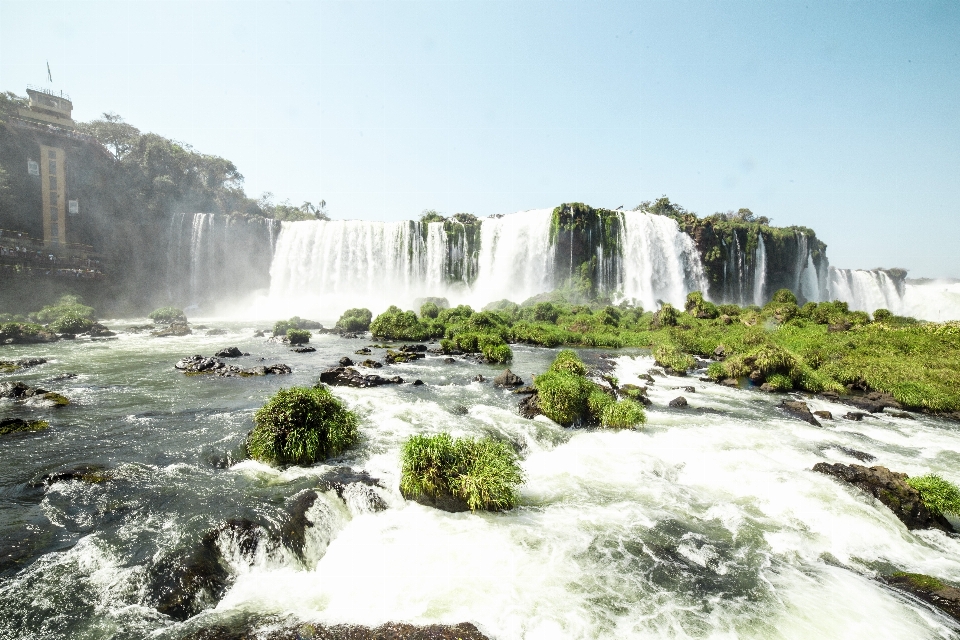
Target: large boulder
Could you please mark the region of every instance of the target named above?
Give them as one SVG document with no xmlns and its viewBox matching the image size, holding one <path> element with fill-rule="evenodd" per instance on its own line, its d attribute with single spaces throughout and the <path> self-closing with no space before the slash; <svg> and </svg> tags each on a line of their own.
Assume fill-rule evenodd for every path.
<svg viewBox="0 0 960 640">
<path fill-rule="evenodd" d="M 860 396 L 844 396 L 839 399 L 843 403 L 869 413 L 881 413 L 887 407 L 897 410 L 902 409 L 902 405 L 894 399 L 892 395 L 886 393 L 876 392 L 869 392 Z"/>
<path fill-rule="evenodd" d="M 811 412 L 808 405 L 802 401 L 783 400 L 779 406 L 783 410 L 790 415 L 818 427 L 822 426 L 821 424 Z"/>
<path fill-rule="evenodd" d="M 540 408 L 538 395 L 535 391 L 521 400 L 518 406 L 518 411 L 524 418 L 533 419 L 538 415 L 542 415 L 542 412 Z"/>
<path fill-rule="evenodd" d="M 233 346 L 219 350 L 221 351 L 216 352 L 215 357 L 222 358 L 233 358 L 240 357 L 245 355 L 238 347 Z"/>
<path fill-rule="evenodd" d="M 177 369 L 191 375 L 206 374 L 215 375 L 221 377 L 242 377 L 289 374 L 293 371 L 288 365 L 280 363 L 262 365 L 246 368 L 226 364 L 223 360 L 217 357 L 206 357 L 198 355 L 182 358 L 173 366 Z"/>
<path fill-rule="evenodd" d="M 502 387 L 518 387 L 524 384 L 523 380 L 508 368 L 494 378 L 493 382 L 495 386 Z"/>
<path fill-rule="evenodd" d="M 366 388 L 380 386 L 388 384 L 401 384 L 405 381 L 397 375 L 390 378 L 385 378 L 376 374 L 369 374 L 365 375 L 350 367 L 334 367 L 321 373 L 320 378 L 320 382 L 334 386 L 347 386 L 361 388 Z"/>
<path fill-rule="evenodd" d="M 932 528 L 952 532 L 953 528 L 943 516 L 932 512 L 924 505 L 920 493 L 906 482 L 908 475 L 901 473 L 893 472 L 882 466 L 867 467 L 855 464 L 845 465 L 840 463 L 832 464 L 820 462 L 813 467 L 814 471 L 829 475 L 854 486 L 872 495 L 885 505 L 910 529 L 921 529 Z"/>
</svg>

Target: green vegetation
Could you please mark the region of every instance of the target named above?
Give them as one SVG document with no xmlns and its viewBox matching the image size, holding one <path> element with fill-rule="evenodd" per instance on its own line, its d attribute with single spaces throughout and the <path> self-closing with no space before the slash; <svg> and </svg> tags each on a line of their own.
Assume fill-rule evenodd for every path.
<svg viewBox="0 0 960 640">
<path fill-rule="evenodd" d="M 343 404 L 324 387 L 318 386 L 313 388 L 296 387 L 280 390 L 254 415 L 255 429 L 248 435 L 247 446 L 251 458 L 267 463 L 308 465 L 338 455 L 359 441 L 358 419 L 354 413 L 346 409 Z"/>
<path fill-rule="evenodd" d="M 926 507 L 933 513 L 940 515 L 947 513 L 960 515 L 960 489 L 952 483 L 935 474 L 928 474 L 923 476 L 907 478 L 906 482 L 920 493 L 921 499 Z"/>
<path fill-rule="evenodd" d="M 47 324 L 53 323 L 64 318 L 70 318 L 77 322 L 87 321 L 91 323 L 96 319 L 95 310 L 91 307 L 82 304 L 82 298 L 72 295 L 63 295 L 55 305 L 44 306 L 40 311 L 35 314 L 36 322 Z M 64 333 L 68 331 L 56 330 L 60 333 Z"/>
<path fill-rule="evenodd" d="M 300 318 L 299 316 L 295 316 L 287 320 L 281 320 L 276 322 L 273 329 L 273 336 L 286 336 L 289 329 L 305 330 L 314 329 L 323 329 L 322 325 L 317 322 Z"/>
<path fill-rule="evenodd" d="M 55 319 L 49 326 L 52 331 L 62 334 L 75 334 L 82 333 L 91 329 L 93 322 L 72 312 L 69 312 Z"/>
<path fill-rule="evenodd" d="M 401 455 L 402 463 L 400 490 L 409 500 L 425 496 L 434 500 L 450 497 L 463 502 L 472 511 L 482 510 L 497 511 L 511 509 L 519 504 L 518 486 L 524 482 L 524 475 L 515 452 L 506 444 L 489 438 L 473 439 L 468 438 L 454 439 L 447 433 L 441 433 L 433 436 L 415 435 L 404 444 Z"/>
<path fill-rule="evenodd" d="M 923 574 L 903 572 L 894 572 L 891 577 L 899 579 L 904 579 L 914 588 L 921 591 L 938 591 L 947 587 L 943 582 L 936 578 Z"/>
<path fill-rule="evenodd" d="M 49 428 L 49 422 L 43 420 L 33 421 L 27 421 L 20 419 L 7 419 L 5 420 L 0 420 L 0 436 L 20 432 L 41 431 Z"/>
<path fill-rule="evenodd" d="M 509 345 L 519 343 L 545 347 L 574 346 L 605 348 L 635 347 L 650 348 L 659 364 L 679 372 L 695 365 L 693 356 L 714 359 L 706 373 L 712 380 L 749 379 L 753 385 L 769 384 L 771 389 L 846 393 L 848 388 L 889 393 L 906 408 L 938 412 L 960 411 L 960 322 L 928 323 L 878 312 L 872 322 L 867 314 L 850 311 L 844 302 L 805 303 L 801 308 L 791 291 L 778 291 L 767 306 L 712 305 L 696 291 L 688 297 L 683 311 L 665 303 L 655 314 L 626 302 L 616 306 L 603 303 L 577 304 L 557 292 L 519 305 L 503 300 L 478 313 L 466 305 L 440 310 L 424 303 L 420 315 L 393 306 L 374 320 L 370 328 L 376 337 L 388 340 L 438 340 L 445 352 L 483 353 L 490 362 L 507 362 L 512 355 Z M 590 393 L 563 395 L 573 405 L 557 409 L 558 422 L 569 424 L 573 415 L 583 416 L 582 407 Z M 550 376 L 541 383 L 546 387 L 568 388 L 577 384 Z"/>
<path fill-rule="evenodd" d="M 335 328 L 341 331 L 350 332 L 368 331 L 372 318 L 372 312 L 365 308 L 352 308 L 344 312 L 336 323 Z"/>
<path fill-rule="evenodd" d="M 149 318 L 156 324 L 162 324 L 183 323 L 188 322 L 183 310 L 173 307 L 164 307 L 155 310 L 149 314 Z"/>
<path fill-rule="evenodd" d="M 645 415 L 642 405 L 629 398 L 617 401 L 612 390 L 608 390 L 586 378 L 587 368 L 572 350 L 564 350 L 558 354 L 548 370 L 534 379 L 534 385 L 537 390 L 539 407 L 545 416 L 562 425 L 597 425 L 610 428 L 632 428 L 645 422 Z"/>
<path fill-rule="evenodd" d="M 291 345 L 307 344 L 312 336 L 310 331 L 299 329 L 294 329 L 292 328 L 287 330 L 286 336 Z"/>
<path fill-rule="evenodd" d="M 44 327 L 38 324 L 19 322 L 8 322 L 0 325 L 0 344 L 8 343 L 35 342 L 39 340 L 45 331 Z"/>
</svg>

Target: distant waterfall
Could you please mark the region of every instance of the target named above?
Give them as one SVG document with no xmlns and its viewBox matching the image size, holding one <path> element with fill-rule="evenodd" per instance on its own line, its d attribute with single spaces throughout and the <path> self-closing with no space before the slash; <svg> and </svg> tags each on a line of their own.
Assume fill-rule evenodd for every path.
<svg viewBox="0 0 960 640">
<path fill-rule="evenodd" d="M 622 257 L 623 284 L 622 289 L 624 297 L 637 299 L 646 309 L 655 309 L 659 307 L 658 301 L 668 302 L 682 307 L 686 294 L 695 290 L 706 291 L 707 284 L 705 274 L 696 246 L 687 234 L 681 232 L 676 222 L 668 217 L 636 212 L 627 212 L 622 215 L 624 227 Z"/>
<path fill-rule="evenodd" d="M 832 298 L 838 300 L 847 302 L 851 310 L 867 311 L 871 313 L 880 308 L 885 308 L 898 315 L 902 314 L 904 310 L 902 291 L 898 290 L 895 282 L 889 275 L 882 270 L 867 270 L 837 269 L 831 269 L 830 290 Z"/>
<path fill-rule="evenodd" d="M 168 233 L 166 288 L 169 303 L 181 307 L 200 306 L 206 310 L 215 303 L 246 296 L 253 290 L 265 288 L 269 285 L 269 269 L 273 253 L 274 221 L 260 218 L 247 218 L 211 213 L 178 213 L 171 217 Z"/>
<path fill-rule="evenodd" d="M 764 241 L 762 234 L 758 234 L 758 243 L 754 265 L 754 270 L 753 303 L 758 306 L 762 306 L 766 300 L 766 294 L 765 290 L 766 280 L 767 259 Z"/>
<path fill-rule="evenodd" d="M 550 229 L 552 210 L 543 209 L 495 218 L 484 219 L 482 224 L 477 279 L 470 297 L 473 304 L 478 306 L 501 299 L 509 299 L 519 303 L 533 295 L 553 290 L 556 278 L 556 260 L 550 241 Z"/>
</svg>

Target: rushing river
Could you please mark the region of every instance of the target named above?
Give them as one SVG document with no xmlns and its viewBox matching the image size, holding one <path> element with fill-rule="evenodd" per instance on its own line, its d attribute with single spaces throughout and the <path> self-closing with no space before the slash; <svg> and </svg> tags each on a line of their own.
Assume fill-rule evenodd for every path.
<svg viewBox="0 0 960 640">
<path fill-rule="evenodd" d="M 165 559 L 195 547 L 204 533 L 240 516 L 268 527 L 281 521 L 292 497 L 315 486 L 330 467 L 276 469 L 241 458 L 254 411 L 280 386 L 312 385 L 322 370 L 371 341 L 314 335 L 315 353 L 299 354 L 253 335 L 250 323 L 211 323 L 228 329 L 227 335 L 162 338 L 122 333 L 115 339 L 0 348 L 0 359 L 40 355 L 51 362 L 1 379 L 18 379 L 63 393 L 74 402 L 63 409 L 29 409 L 0 404 L 3 415 L 49 418 L 50 430 L 0 438 L 0 638 L 171 638 L 236 615 L 271 615 L 327 623 L 474 623 L 491 638 L 960 638 L 956 623 L 931 609 L 886 587 L 875 577 L 898 569 L 960 582 L 960 537 L 936 531 L 909 531 L 879 502 L 810 469 L 817 461 L 857 462 L 844 449 L 871 453 L 879 464 L 913 475 L 933 471 L 960 482 L 960 432 L 956 424 L 929 418 L 866 417 L 862 422 L 825 421 L 822 429 L 788 417 L 776 408 L 781 397 L 675 377 L 656 377 L 643 431 L 566 430 L 541 417 L 527 421 L 515 411 L 518 396 L 473 379 L 478 373 L 491 379 L 501 368 L 434 357 L 376 371 L 426 383 L 365 389 L 334 388 L 335 393 L 360 414 L 363 444 L 335 464 L 369 472 L 383 487 L 370 490 L 382 508 L 372 509 L 370 496 L 323 492 L 312 508 L 302 557 L 264 548 L 252 555 L 224 548 L 231 565 L 231 585 L 217 607 L 180 624 L 149 605 L 151 571 Z M 410 434 L 441 430 L 458 435 L 494 435 L 518 446 L 527 477 L 520 508 L 508 513 L 450 514 L 405 501 L 399 494 L 399 449 Z M 234 345 L 251 354 L 236 364 L 287 362 L 293 375 L 246 378 L 188 377 L 172 368 L 178 358 Z M 515 345 L 512 369 L 526 381 L 547 367 L 556 351 Z M 44 475 L 80 465 L 104 465 L 113 475 L 107 482 L 39 482 Z M 618 352 L 615 375 L 625 384 L 654 366 L 648 354 Z M 810 407 L 844 414 L 848 408 L 813 398 Z M 670 410 L 666 403 L 682 394 L 690 407 Z M 598 352 L 584 352 L 585 360 L 597 362 Z"/>
</svg>

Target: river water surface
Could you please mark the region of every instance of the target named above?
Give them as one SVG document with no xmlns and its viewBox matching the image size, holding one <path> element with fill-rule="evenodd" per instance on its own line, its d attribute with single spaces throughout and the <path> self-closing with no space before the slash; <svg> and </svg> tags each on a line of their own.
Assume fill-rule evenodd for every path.
<svg viewBox="0 0 960 640">
<path fill-rule="evenodd" d="M 850 449 L 876 455 L 874 463 L 913 475 L 932 471 L 960 482 L 960 431 L 956 424 L 918 415 L 912 420 L 881 415 L 858 421 L 826 420 L 822 429 L 788 417 L 775 407 L 783 397 L 724 387 L 692 378 L 656 377 L 643 431 L 564 430 L 542 417 L 529 421 L 516 414 L 518 396 L 473 379 L 478 373 L 491 379 L 501 368 L 430 356 L 415 363 L 385 366 L 376 373 L 425 382 L 368 389 L 334 388 L 334 393 L 361 416 L 362 445 L 330 465 L 280 470 L 244 459 L 242 445 L 256 409 L 278 388 L 316 383 L 320 372 L 371 341 L 314 335 L 315 353 L 299 354 L 253 335 L 250 323 L 213 323 L 228 334 L 164 339 L 121 332 L 116 339 L 1 348 L 0 358 L 47 357 L 49 363 L 0 378 L 24 380 L 70 397 L 70 407 L 45 409 L 0 405 L 3 415 L 50 419 L 49 430 L 0 438 L 0 638 L 178 638 L 200 627 L 243 616 L 328 623 L 474 623 L 491 638 L 957 638 L 960 634 L 952 620 L 884 586 L 876 577 L 900 569 L 960 583 L 960 537 L 936 531 L 909 531 L 879 502 L 810 469 L 819 461 L 855 463 Z M 333 465 L 367 471 L 382 484 L 366 493 L 324 491 L 306 514 L 311 521 L 301 556 L 264 545 L 251 555 L 220 541 L 230 566 L 229 588 L 216 606 L 183 623 L 158 613 L 150 596 L 155 567 L 196 547 L 205 533 L 234 518 L 246 518 L 268 529 L 279 527 L 293 497 L 316 486 Z M 468 436 L 488 435 L 507 440 L 519 450 L 526 475 L 521 507 L 508 513 L 450 514 L 405 501 L 399 494 L 399 449 L 407 436 L 444 430 Z M 235 345 L 252 355 L 236 360 L 242 367 L 283 361 L 294 369 L 292 375 L 245 378 L 187 377 L 172 367 L 179 358 Z M 547 367 L 557 351 L 514 345 L 512 370 L 528 382 Z M 640 350 L 611 353 L 620 383 L 637 383 L 654 361 Z M 110 470 L 107 481 L 41 482 L 45 474 L 93 464 Z M 809 405 L 841 415 L 849 409 L 814 397 Z M 670 410 L 666 403 L 682 394 L 690 407 Z M 583 351 L 585 360 L 597 362 L 598 352 Z"/>
</svg>

